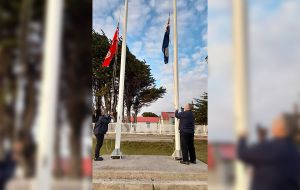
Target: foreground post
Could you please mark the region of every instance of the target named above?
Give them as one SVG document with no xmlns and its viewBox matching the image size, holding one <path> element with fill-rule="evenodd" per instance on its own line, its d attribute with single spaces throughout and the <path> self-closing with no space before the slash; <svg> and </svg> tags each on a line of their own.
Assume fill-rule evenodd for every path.
<svg viewBox="0 0 300 190">
<path fill-rule="evenodd" d="M 60 54 L 62 28 L 63 0 L 48 0 L 47 5 L 45 39 L 44 53 L 42 73 L 42 81 L 40 102 L 40 106 L 39 108 L 40 112 L 38 130 L 37 136 L 38 144 L 37 167 L 37 176 L 36 181 L 33 185 L 33 189 L 38 190 L 50 190 L 52 182 L 52 168 L 54 140 L 55 127 L 56 121 L 58 85 L 59 72 Z"/>
<path fill-rule="evenodd" d="M 233 21 L 234 53 L 234 107 L 235 129 L 237 135 L 246 131 L 248 122 L 248 116 L 247 93 L 247 63 L 246 40 L 246 6 L 245 8 L 246 3 L 245 0 L 233 0 Z M 240 161 L 236 161 L 235 166 L 235 190 L 243 190 L 248 189 L 246 186 L 245 170 L 244 166 Z"/>
<path fill-rule="evenodd" d="M 125 7 L 123 29 L 122 42 L 121 61 L 120 79 L 119 86 L 119 92 L 117 116 L 116 135 L 115 144 L 115 148 L 111 155 L 111 158 L 115 159 L 119 159 L 122 158 L 122 154 L 120 149 L 121 139 L 121 132 L 122 124 L 123 116 L 122 118 L 123 112 L 123 106 L 124 86 L 125 74 L 126 54 L 126 40 L 127 26 L 128 6 L 128 0 L 125 0 Z"/>
<path fill-rule="evenodd" d="M 178 72 L 178 49 L 177 42 L 178 44 L 177 37 L 177 9 L 176 0 L 173 0 L 173 8 L 174 34 L 174 63 L 173 67 L 174 77 L 174 99 L 175 109 L 179 109 L 179 91 Z M 181 154 L 180 140 L 180 136 L 178 128 L 179 127 L 179 123 L 178 119 L 175 118 L 175 150 L 172 156 L 175 160 L 181 159 L 182 155 Z"/>
</svg>

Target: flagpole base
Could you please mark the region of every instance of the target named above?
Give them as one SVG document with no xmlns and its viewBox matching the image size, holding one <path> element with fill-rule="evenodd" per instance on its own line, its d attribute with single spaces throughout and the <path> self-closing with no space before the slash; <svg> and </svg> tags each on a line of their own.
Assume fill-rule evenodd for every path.
<svg viewBox="0 0 300 190">
<path fill-rule="evenodd" d="M 121 149 L 114 149 L 114 150 L 111 155 L 110 157 L 113 159 L 122 159 L 123 156 L 121 151 L 119 150 Z"/>
<path fill-rule="evenodd" d="M 182 154 L 181 150 L 175 150 L 172 155 L 172 158 L 175 160 L 182 160 Z"/>
</svg>

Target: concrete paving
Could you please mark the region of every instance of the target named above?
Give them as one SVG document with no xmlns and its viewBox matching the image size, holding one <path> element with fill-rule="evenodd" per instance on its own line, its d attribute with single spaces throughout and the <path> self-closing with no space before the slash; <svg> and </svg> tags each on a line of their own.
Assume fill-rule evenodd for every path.
<svg viewBox="0 0 300 190">
<path fill-rule="evenodd" d="M 199 160 L 196 164 L 184 165 L 179 163 L 179 161 L 172 160 L 171 156 L 155 156 L 135 155 L 125 156 L 120 160 L 116 160 L 110 159 L 108 155 L 104 156 L 104 161 L 98 162 L 93 161 L 93 190 L 108 189 L 117 189 L 121 190 L 132 189 L 141 189 L 145 190 L 150 189 L 162 190 L 169 189 L 180 190 L 182 189 L 187 190 L 194 189 L 196 190 L 207 189 L 207 165 Z"/>
<path fill-rule="evenodd" d="M 51 190 L 88 190 L 92 189 L 91 180 L 89 179 L 74 180 L 68 179 L 54 179 L 52 182 Z M 35 183 L 35 179 L 29 179 L 15 178 L 9 182 L 6 188 L 6 190 L 33 190 L 34 188 Z"/>
</svg>

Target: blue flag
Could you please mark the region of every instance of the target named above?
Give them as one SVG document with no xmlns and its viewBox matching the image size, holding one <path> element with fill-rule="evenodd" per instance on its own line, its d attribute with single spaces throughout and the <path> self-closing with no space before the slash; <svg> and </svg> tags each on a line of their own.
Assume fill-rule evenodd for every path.
<svg viewBox="0 0 300 190">
<path fill-rule="evenodd" d="M 162 51 L 164 55 L 164 60 L 165 64 L 167 64 L 169 60 L 169 49 L 168 51 L 169 43 L 170 27 L 169 21 L 170 23 L 170 19 L 169 17 L 168 22 L 166 28 L 165 34 L 164 35 L 162 47 Z"/>
</svg>

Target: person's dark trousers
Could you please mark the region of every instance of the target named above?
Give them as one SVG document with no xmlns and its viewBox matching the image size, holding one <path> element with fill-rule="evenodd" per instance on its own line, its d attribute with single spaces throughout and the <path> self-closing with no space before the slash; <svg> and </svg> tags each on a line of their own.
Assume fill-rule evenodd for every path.
<svg viewBox="0 0 300 190">
<path fill-rule="evenodd" d="M 103 144 L 104 138 L 104 134 L 97 134 L 96 136 L 95 134 L 97 141 L 95 148 L 95 158 L 98 158 L 100 154 L 100 150 Z"/>
<path fill-rule="evenodd" d="M 183 161 L 186 162 L 190 161 L 192 162 L 196 161 L 195 149 L 194 144 L 194 134 L 185 133 L 181 132 L 180 135 L 181 146 Z"/>
</svg>

